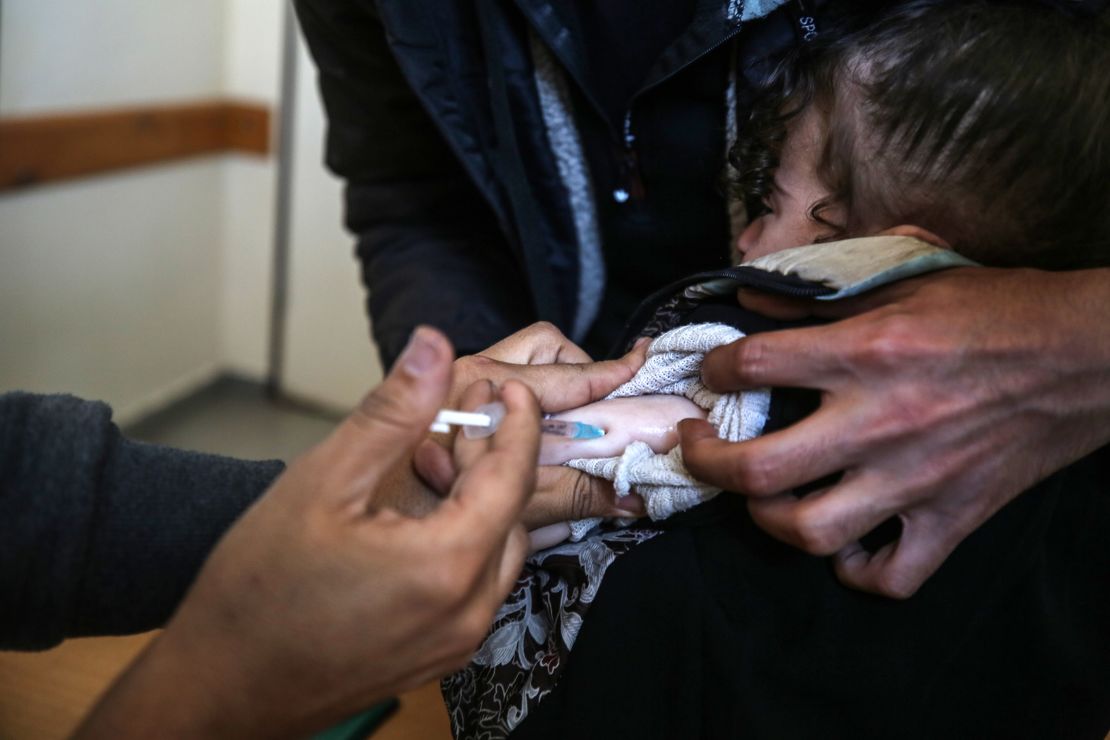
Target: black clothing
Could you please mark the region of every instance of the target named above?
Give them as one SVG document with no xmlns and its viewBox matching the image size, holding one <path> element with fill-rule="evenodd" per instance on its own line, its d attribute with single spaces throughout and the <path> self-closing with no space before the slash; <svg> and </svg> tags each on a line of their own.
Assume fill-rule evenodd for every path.
<svg viewBox="0 0 1110 740">
<path fill-rule="evenodd" d="M 82 401 L 73 397 L 9 393 L 0 395 L 0 523 L 0 649 L 46 649 L 69 637 L 134 633 L 159 627 L 169 618 L 219 537 L 284 468 L 280 461 L 249 462 L 136 442 L 123 437 L 110 419 L 110 410 L 105 404 Z"/>
<path fill-rule="evenodd" d="M 725 88 L 728 83 L 727 52 L 709 55 L 640 99 L 632 119 L 635 138 L 630 163 L 624 147 L 616 144 L 601 118 L 585 114 L 577 118 L 596 193 L 599 232 L 603 250 L 607 283 L 598 317 L 582 345 L 597 358 L 611 350 L 633 311 L 644 297 L 682 275 L 729 265 L 729 227 L 721 177 L 725 160 Z M 675 131 L 705 133 L 685 139 L 673 136 Z M 629 190 L 628 200 L 620 203 L 613 194 Z"/>
<path fill-rule="evenodd" d="M 1018 499 L 972 534 L 912 600 L 896 602 L 852 591 L 838 584 L 827 560 L 810 557 L 770 538 L 752 523 L 740 498 L 723 495 L 706 505 L 702 521 L 679 524 L 620 558 L 611 568 L 581 630 L 562 679 L 512 736 L 516 740 L 547 738 L 809 738 L 822 736 L 864 738 L 1102 738 L 1110 724 L 1110 616 L 1105 589 L 1110 570 L 1104 532 L 1110 499 L 1096 483 L 1110 476 L 1110 453 L 1105 449 Z"/>
<path fill-rule="evenodd" d="M 298 16 L 316 62 L 328 119 L 327 164 L 348 182 L 346 225 L 356 234 L 375 337 L 387 365 L 396 355 L 416 322 L 427 322 L 444 329 L 462 352 L 478 351 L 537 318 L 551 320 L 569 334 L 579 311 L 579 244 L 567 186 L 561 179 L 536 90 L 529 32 L 540 38 L 564 72 L 595 198 L 598 232 L 608 280 L 596 321 L 583 343 L 595 354 L 604 354 L 638 300 L 676 276 L 727 265 L 729 232 L 720 180 L 725 154 L 725 96 L 732 39 L 741 25 L 728 11 L 740 3 L 701 0 L 653 18 L 650 30 L 628 26 L 625 35 L 637 65 L 650 64 L 641 78 L 593 72 L 625 55 L 585 46 L 582 40 L 598 36 L 600 7 L 586 13 L 583 4 L 520 0 L 516 3 L 434 1 L 417 3 L 362 0 L 296 0 Z M 772 48 L 795 38 L 788 22 L 770 19 L 751 28 L 774 28 Z M 632 91 L 623 120 L 611 120 Z M 629 196 L 622 204 L 614 200 L 621 189 Z M 767 51 L 753 40 L 750 48 Z"/>
<path fill-rule="evenodd" d="M 396 357 L 414 325 L 424 321 L 445 330 L 462 354 L 480 350 L 536 319 L 551 320 L 596 357 L 605 353 L 639 299 L 678 276 L 725 265 L 730 231 L 721 185 L 726 144 L 726 93 L 731 62 L 739 69 L 735 87 L 737 120 L 745 120 L 754 89 L 774 58 L 820 29 L 828 9 L 851 8 L 859 17 L 891 0 L 852 3 L 792 0 L 763 18 L 743 20 L 781 3 L 777 0 L 606 1 L 496 0 L 294 0 L 303 31 L 319 70 L 319 83 L 328 118 L 327 165 L 347 181 L 346 224 L 356 235 L 375 339 L 387 366 Z M 533 39 L 554 59 L 570 98 L 570 126 L 580 140 L 578 179 L 567 181 L 549 120 L 550 106 L 539 98 Z M 1107 5 L 1106 0 L 1043 0 L 1088 15 Z M 594 220 L 582 227 L 583 208 L 571 201 L 584 192 Z"/>
<path fill-rule="evenodd" d="M 969 536 L 912 599 L 896 601 L 852 590 L 838 583 L 828 558 L 816 558 L 773 539 L 753 523 L 741 496 L 724 494 L 693 510 L 649 526 L 666 530 L 620 556 L 608 570 L 556 686 L 510 736 L 517 740 L 548 738 L 797 738 L 823 736 L 870 738 L 1101 738 L 1110 724 L 1110 524 L 1110 447 L 1104 447 L 1019 496 Z M 695 308 L 682 323 L 726 322 L 750 333 L 777 327 L 724 299 Z M 809 413 L 819 401 L 813 392 L 775 389 L 767 432 L 781 428 Z"/>
<path fill-rule="evenodd" d="M 672 41 L 645 74 L 625 79 L 624 107 L 615 111 L 605 69 L 620 66 L 628 53 L 601 46 L 598 27 L 616 14 L 603 2 L 595 12 L 608 18 L 582 17 L 579 52 L 595 63 L 575 77 L 583 97 L 576 118 L 596 197 L 599 233 L 608 280 L 598 317 L 582 345 L 596 357 L 611 350 L 634 309 L 644 297 L 680 276 L 729 264 L 729 226 L 722 179 L 726 150 L 726 94 L 733 48 L 727 42 L 738 34 L 741 27 L 725 17 L 722 3 L 700 1 L 683 34 L 671 34 Z M 767 37 L 768 24 L 778 30 L 776 44 L 788 44 L 794 37 L 777 25 L 763 22 L 747 37 Z M 626 27 L 625 36 L 635 38 L 645 24 L 635 13 L 625 13 L 627 19 L 639 18 L 640 23 Z M 642 48 L 643 41 L 626 41 L 633 49 Z"/>
<path fill-rule="evenodd" d="M 1091 737 L 1110 717 L 1110 541 L 1101 535 L 1110 522 L 1110 499 L 1104 488 L 1110 469 L 1108 446 L 1021 495 L 976 531 L 913 598 L 902 603 L 852 590 L 839 584 L 829 562 L 782 544 L 754 526 L 741 496 L 730 493 L 659 523 L 643 520 L 626 529 L 604 526 L 581 540 L 532 555 L 472 663 L 442 684 L 455 738 L 682 738 L 851 736 L 876 737 Z M 825 276 L 818 281 L 744 265 L 682 279 L 645 302 L 625 337 L 657 336 L 679 325 L 726 323 L 748 335 L 821 323 L 814 319 L 786 323 L 748 312 L 734 302 L 738 285 L 792 296 L 852 296 L 859 287 L 964 264 L 959 255 L 941 249 L 902 260 L 898 248 L 872 262 L 870 275 L 839 271 L 835 245 L 823 245 L 792 261 L 793 270 Z M 813 413 L 821 400 L 816 390 L 776 388 L 765 432 L 772 433 Z M 897 540 L 902 524 L 892 517 L 860 540 L 871 551 Z M 832 476 L 795 490 L 798 496 L 836 482 Z"/>
<path fill-rule="evenodd" d="M 609 0 L 601 3 L 590 0 L 576 0 L 557 5 L 552 9 L 562 16 L 564 25 L 579 40 L 586 62 L 586 79 L 593 83 L 593 94 L 605 119 L 610 123 L 619 127 L 634 96 L 651 68 L 664 51 L 692 23 L 695 0 Z"/>
</svg>

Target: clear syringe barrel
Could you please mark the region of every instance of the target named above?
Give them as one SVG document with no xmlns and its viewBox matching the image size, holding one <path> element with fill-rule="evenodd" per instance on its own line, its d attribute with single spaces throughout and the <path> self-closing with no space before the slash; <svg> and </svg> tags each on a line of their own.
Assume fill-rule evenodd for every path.
<svg viewBox="0 0 1110 740">
<path fill-rule="evenodd" d="M 543 418 L 541 422 L 540 433 L 569 439 L 584 440 L 602 438 L 605 434 L 605 430 L 596 426 L 582 422 L 549 418 Z M 493 402 L 477 407 L 472 414 L 477 415 L 484 415 L 489 417 L 489 423 L 482 425 L 464 424 L 462 428 L 464 436 L 471 439 L 489 437 L 496 431 L 505 415 L 506 410 L 503 404 L 499 402 Z"/>
</svg>

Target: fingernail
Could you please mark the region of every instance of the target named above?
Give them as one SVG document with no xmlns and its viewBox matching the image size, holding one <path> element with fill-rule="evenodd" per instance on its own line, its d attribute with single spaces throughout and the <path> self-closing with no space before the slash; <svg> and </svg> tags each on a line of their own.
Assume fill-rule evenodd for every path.
<svg viewBox="0 0 1110 740">
<path fill-rule="evenodd" d="M 435 366 L 438 356 L 437 346 L 429 329 L 422 326 L 415 329 L 400 357 L 399 362 L 406 373 L 415 377 L 422 376 Z"/>
<path fill-rule="evenodd" d="M 685 419 L 680 421 L 677 426 L 680 435 L 689 439 L 699 439 L 710 436 L 716 436 L 716 429 L 709 423 L 699 419 Z"/>
<path fill-rule="evenodd" d="M 633 346 L 633 349 L 638 349 L 648 343 L 653 339 L 647 336 L 643 336 L 636 340 Z"/>
<path fill-rule="evenodd" d="M 618 497 L 612 516 L 627 518 L 638 518 L 643 517 L 646 513 L 646 507 L 642 499 L 636 495 L 627 495 Z"/>
</svg>

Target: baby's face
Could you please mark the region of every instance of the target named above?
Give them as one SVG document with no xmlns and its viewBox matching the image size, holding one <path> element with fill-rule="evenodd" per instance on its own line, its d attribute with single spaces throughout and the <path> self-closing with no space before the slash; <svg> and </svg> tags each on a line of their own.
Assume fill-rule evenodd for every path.
<svg viewBox="0 0 1110 740">
<path fill-rule="evenodd" d="M 740 261 L 747 262 L 766 254 L 809 244 L 835 236 L 835 230 L 811 218 L 810 209 L 820 200 L 831 194 L 818 177 L 817 169 L 824 140 L 824 132 L 821 117 L 811 108 L 798 115 L 788 128 L 771 193 L 764 199 L 769 211 L 753 220 L 739 237 L 737 244 Z M 821 217 L 835 224 L 842 223 L 842 209 L 833 203 L 822 211 Z"/>
</svg>

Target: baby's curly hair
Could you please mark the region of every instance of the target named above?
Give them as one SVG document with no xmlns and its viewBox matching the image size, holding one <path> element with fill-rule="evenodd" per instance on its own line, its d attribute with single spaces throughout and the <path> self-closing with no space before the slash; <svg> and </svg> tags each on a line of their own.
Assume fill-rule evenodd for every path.
<svg viewBox="0 0 1110 740">
<path fill-rule="evenodd" d="M 734 189 L 754 218 L 771 186 L 788 125 L 802 111 L 814 105 L 825 123 L 825 140 L 817 171 L 832 195 L 810 207 L 810 217 L 827 225 L 821 214 L 832 202 L 843 208 L 848 223 L 837 225 L 841 236 L 862 235 L 900 224 L 914 224 L 935 232 L 966 256 L 988 265 L 1069 269 L 1110 264 L 1110 33 L 1105 18 L 1076 18 L 1054 9 L 1029 4 L 919 0 L 868 17 L 844 16 L 819 40 L 806 45 L 777 67 L 729 158 L 735 172 Z"/>
</svg>

